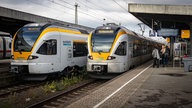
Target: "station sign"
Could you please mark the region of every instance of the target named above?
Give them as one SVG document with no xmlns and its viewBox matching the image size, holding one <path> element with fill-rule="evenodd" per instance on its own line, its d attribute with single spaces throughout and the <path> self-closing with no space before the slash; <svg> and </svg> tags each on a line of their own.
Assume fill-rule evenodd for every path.
<svg viewBox="0 0 192 108">
<path fill-rule="evenodd" d="M 157 36 L 164 36 L 169 37 L 174 36 L 174 37 L 178 36 L 178 29 L 174 29 L 164 28 L 159 29 L 161 30 L 157 30 Z"/>
<path fill-rule="evenodd" d="M 181 30 L 181 38 L 190 38 L 190 30 Z"/>
</svg>

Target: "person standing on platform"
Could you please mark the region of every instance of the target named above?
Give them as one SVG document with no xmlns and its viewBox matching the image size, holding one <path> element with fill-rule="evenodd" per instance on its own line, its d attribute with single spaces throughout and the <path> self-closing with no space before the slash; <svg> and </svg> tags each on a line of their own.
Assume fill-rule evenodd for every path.
<svg viewBox="0 0 192 108">
<path fill-rule="evenodd" d="M 167 67 L 168 66 L 168 62 L 170 53 L 170 48 L 169 50 L 168 46 L 166 46 L 164 56 L 164 63 Z"/>
<path fill-rule="evenodd" d="M 164 68 L 165 65 L 165 54 L 166 48 L 163 44 L 161 51 L 162 64 Z"/>
<path fill-rule="evenodd" d="M 157 68 L 159 68 L 159 58 L 160 60 L 159 52 L 156 46 L 155 46 L 152 52 L 153 60 L 154 60 L 153 62 L 153 66 L 154 68 L 157 64 Z"/>
</svg>

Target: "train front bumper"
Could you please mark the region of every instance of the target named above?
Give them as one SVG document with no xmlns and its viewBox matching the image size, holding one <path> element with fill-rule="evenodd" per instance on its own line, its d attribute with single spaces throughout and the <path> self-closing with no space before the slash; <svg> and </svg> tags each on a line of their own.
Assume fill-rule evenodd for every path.
<svg viewBox="0 0 192 108">
<path fill-rule="evenodd" d="M 94 73 L 92 72 L 103 73 L 122 73 L 124 71 L 124 67 L 123 63 L 89 63 L 88 61 L 87 66 L 87 71 L 91 73 L 91 72 Z"/>
<path fill-rule="evenodd" d="M 51 72 L 53 72 L 52 64 L 50 63 L 36 63 L 20 62 L 11 62 L 11 72 L 19 74 L 47 74 Z"/>
</svg>

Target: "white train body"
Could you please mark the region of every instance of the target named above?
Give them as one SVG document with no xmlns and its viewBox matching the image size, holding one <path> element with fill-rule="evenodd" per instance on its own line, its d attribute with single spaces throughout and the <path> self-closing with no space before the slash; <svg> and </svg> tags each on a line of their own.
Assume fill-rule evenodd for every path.
<svg viewBox="0 0 192 108">
<path fill-rule="evenodd" d="M 12 45 L 13 59 L 11 63 L 11 71 L 20 75 L 25 75 L 24 79 L 29 80 L 31 80 L 31 78 L 36 78 L 40 77 L 40 80 L 44 80 L 47 76 L 48 74 L 52 74 L 56 73 L 59 74 L 63 74 L 67 73 L 70 68 L 73 67 L 79 67 L 86 66 L 87 58 L 87 45 L 86 43 L 88 35 L 86 34 L 82 34 L 82 32 L 76 29 L 75 29 L 64 27 L 48 24 L 42 24 L 32 23 L 34 24 L 29 24 L 20 29 L 16 34 L 13 39 L 14 40 Z"/>
<path fill-rule="evenodd" d="M 150 59 L 151 59 L 152 46 L 156 43 L 149 39 L 146 39 L 145 37 L 137 35 L 137 34 L 131 31 L 130 31 L 123 27 L 112 25 L 108 25 L 104 26 L 98 27 L 90 34 L 88 41 L 88 51 L 89 51 L 88 55 L 87 70 L 92 77 L 100 78 L 112 74 L 122 73 L 125 72 L 131 68 L 143 63 L 144 62 Z"/>
<path fill-rule="evenodd" d="M 9 36 L 2 36 L 4 35 L 0 36 L 0 59 L 10 58 L 11 56 L 11 43 L 12 39 L 9 34 Z"/>
</svg>

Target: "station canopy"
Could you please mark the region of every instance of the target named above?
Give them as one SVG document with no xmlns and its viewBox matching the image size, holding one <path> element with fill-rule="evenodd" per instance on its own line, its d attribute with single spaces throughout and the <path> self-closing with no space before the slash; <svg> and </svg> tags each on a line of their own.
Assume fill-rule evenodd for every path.
<svg viewBox="0 0 192 108">
<path fill-rule="evenodd" d="M 129 4 L 128 7 L 128 11 L 133 15 L 140 20 L 145 24 L 152 28 L 152 29 L 157 31 L 158 30 L 164 28 L 162 29 L 178 30 L 179 35 L 181 35 L 181 30 L 190 30 L 190 26 L 192 23 L 192 5 L 170 5 L 152 4 Z"/>
</svg>

